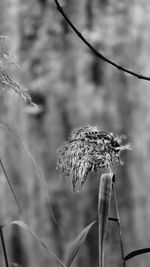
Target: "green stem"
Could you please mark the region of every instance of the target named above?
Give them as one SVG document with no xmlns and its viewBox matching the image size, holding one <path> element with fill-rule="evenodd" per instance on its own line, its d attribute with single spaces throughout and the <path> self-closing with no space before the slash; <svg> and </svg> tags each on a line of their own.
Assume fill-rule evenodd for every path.
<svg viewBox="0 0 150 267">
<path fill-rule="evenodd" d="M 4 256 L 5 262 L 6 267 L 9 267 L 8 259 L 7 255 L 7 251 L 6 250 L 4 238 L 3 233 L 2 227 L 0 227 L 0 234 L 2 247 Z"/>
<path fill-rule="evenodd" d="M 117 198 L 115 184 L 115 179 L 113 179 L 113 183 L 112 186 L 114 195 L 115 203 L 117 217 L 117 221 L 119 236 L 120 245 L 121 253 L 123 267 L 126 267 L 126 264 L 124 258 L 124 249 L 123 240 L 122 229 L 121 224 L 119 211 Z"/>
</svg>

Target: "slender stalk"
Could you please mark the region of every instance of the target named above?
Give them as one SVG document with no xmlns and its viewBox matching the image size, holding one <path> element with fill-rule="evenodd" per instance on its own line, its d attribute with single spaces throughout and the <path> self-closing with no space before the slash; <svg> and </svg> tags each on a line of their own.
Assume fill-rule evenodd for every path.
<svg viewBox="0 0 150 267">
<path fill-rule="evenodd" d="M 117 217 L 117 221 L 119 236 L 120 244 L 121 254 L 123 267 L 126 267 L 126 263 L 124 259 L 124 248 L 123 241 L 122 228 L 121 224 L 119 211 L 117 198 L 115 184 L 115 179 L 113 179 L 112 187 L 113 189 L 114 197 L 115 201 L 115 205 Z"/>
<path fill-rule="evenodd" d="M 24 144 L 22 140 L 19 137 L 7 124 L 3 123 L 0 122 L 0 128 L 1 128 L 8 131 L 15 139 L 16 141 L 23 150 L 27 155 L 33 164 L 35 168 L 35 170 L 37 174 L 42 186 L 46 196 L 48 205 L 47 206 L 51 217 L 56 226 L 61 233 L 63 233 L 62 229 L 59 226 L 56 219 L 52 207 L 51 209 L 49 193 L 48 191 L 47 184 L 40 168 L 34 159 L 30 152 Z"/>
<path fill-rule="evenodd" d="M 6 179 L 9 186 L 16 202 L 19 209 L 23 217 L 24 221 L 28 224 L 28 220 L 24 213 L 23 208 L 21 206 L 17 197 L 14 189 L 11 183 L 6 171 L 3 163 L 0 157 L 0 164 Z"/>
<path fill-rule="evenodd" d="M 5 240 L 4 239 L 2 227 L 0 227 L 0 235 L 2 247 L 4 256 L 5 262 L 6 267 L 9 267 L 8 258 L 5 244 Z"/>
</svg>

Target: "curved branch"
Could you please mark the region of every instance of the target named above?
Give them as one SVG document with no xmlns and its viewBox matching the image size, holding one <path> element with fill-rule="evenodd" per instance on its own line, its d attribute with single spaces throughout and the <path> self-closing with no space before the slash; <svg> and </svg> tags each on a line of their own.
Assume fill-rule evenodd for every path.
<svg viewBox="0 0 150 267">
<path fill-rule="evenodd" d="M 124 257 L 124 260 L 127 261 L 132 258 L 142 254 L 149 253 L 150 253 L 150 248 L 145 248 L 141 249 L 135 250 L 131 252 Z"/>
<path fill-rule="evenodd" d="M 113 61 L 112 61 L 107 58 L 101 53 L 96 50 L 85 38 L 77 29 L 72 23 L 68 17 L 67 17 L 59 3 L 58 0 L 55 0 L 56 5 L 58 10 L 70 26 L 77 35 L 89 48 L 95 55 L 103 60 L 109 64 L 122 71 L 129 74 L 130 75 L 137 77 L 139 79 L 150 81 L 150 76 L 145 76 L 141 74 L 139 74 L 133 71 L 123 67 L 120 65 L 119 65 Z"/>
</svg>

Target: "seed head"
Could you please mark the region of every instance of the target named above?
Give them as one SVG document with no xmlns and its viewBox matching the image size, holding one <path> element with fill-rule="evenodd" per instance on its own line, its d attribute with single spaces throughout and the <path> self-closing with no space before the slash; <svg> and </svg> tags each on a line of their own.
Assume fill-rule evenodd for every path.
<svg viewBox="0 0 150 267">
<path fill-rule="evenodd" d="M 72 175 L 72 181 L 74 191 L 78 180 L 79 180 L 82 186 L 86 180 L 90 172 L 95 171 L 99 169 L 107 168 L 111 169 L 111 166 L 115 163 L 121 163 L 120 156 L 121 151 L 130 149 L 130 145 L 122 145 L 123 136 L 116 136 L 112 133 L 109 133 L 105 131 L 99 131 L 97 127 L 86 126 L 75 130 L 70 135 L 67 140 L 58 151 L 58 156 L 57 167 L 60 168 L 61 172 L 64 176 L 68 176 Z"/>
</svg>

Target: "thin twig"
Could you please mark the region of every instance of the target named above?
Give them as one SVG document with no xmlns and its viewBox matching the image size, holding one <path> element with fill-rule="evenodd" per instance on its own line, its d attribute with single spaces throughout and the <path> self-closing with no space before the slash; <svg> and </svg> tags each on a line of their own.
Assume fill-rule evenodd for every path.
<svg viewBox="0 0 150 267">
<path fill-rule="evenodd" d="M 100 58 L 104 61 L 113 66 L 119 70 L 123 71 L 124 72 L 129 74 L 130 75 L 137 77 L 139 79 L 150 81 L 150 77 L 149 76 L 145 76 L 141 74 L 137 73 L 122 66 L 107 58 L 101 53 L 96 50 L 79 31 L 73 24 L 64 12 L 62 8 L 57 0 L 55 0 L 56 5 L 58 10 L 70 26 L 77 35 L 90 49 L 96 56 Z"/>
<path fill-rule="evenodd" d="M 120 217 L 119 211 L 117 198 L 115 185 L 115 181 L 114 180 L 112 186 L 114 195 L 115 203 L 117 218 L 117 222 L 119 234 L 120 245 L 121 253 L 123 267 L 127 266 L 126 265 L 124 258 L 124 247 L 123 242 L 122 231 Z"/>
<path fill-rule="evenodd" d="M 6 249 L 5 244 L 3 233 L 2 227 L 0 227 L 0 235 L 2 247 L 4 256 L 5 262 L 6 267 L 9 267 L 8 258 Z"/>
</svg>

